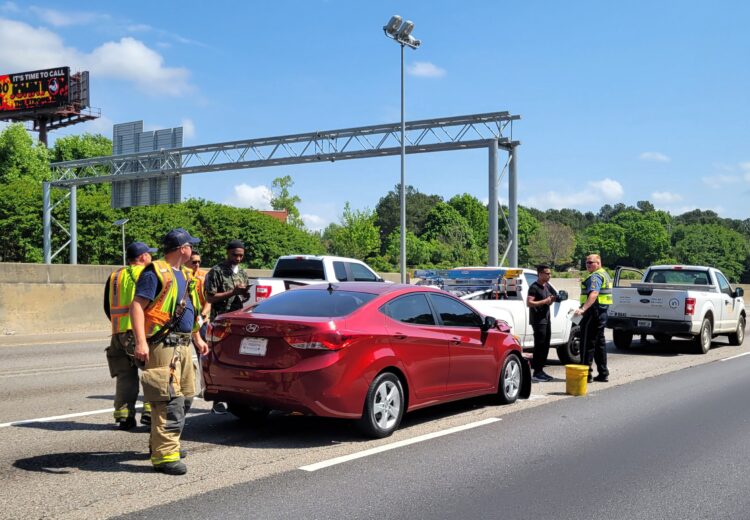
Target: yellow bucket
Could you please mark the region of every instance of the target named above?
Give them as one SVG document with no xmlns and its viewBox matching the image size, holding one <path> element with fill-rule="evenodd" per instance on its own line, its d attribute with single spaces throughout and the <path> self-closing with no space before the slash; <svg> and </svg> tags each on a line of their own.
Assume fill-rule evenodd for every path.
<svg viewBox="0 0 750 520">
<path fill-rule="evenodd" d="M 587 395 L 587 378 L 589 370 L 589 367 L 585 365 L 569 364 L 571 365 L 565 365 L 566 369 L 566 393 L 570 395 L 577 396 Z"/>
</svg>

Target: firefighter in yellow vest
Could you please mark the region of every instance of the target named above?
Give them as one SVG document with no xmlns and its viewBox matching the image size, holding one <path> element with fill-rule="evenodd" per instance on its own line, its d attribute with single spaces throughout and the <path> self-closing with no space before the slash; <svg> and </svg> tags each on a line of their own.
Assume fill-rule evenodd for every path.
<svg viewBox="0 0 750 520">
<path fill-rule="evenodd" d="M 135 295 L 136 283 L 142 271 L 152 260 L 151 254 L 158 251 L 141 242 L 133 242 L 128 247 L 126 253 L 128 265 L 117 270 L 111 274 L 105 286 L 104 299 L 104 311 L 111 322 L 112 332 L 110 346 L 106 349 L 107 359 L 111 376 L 116 379 L 116 386 L 114 404 L 114 418 L 121 430 L 129 430 L 136 426 L 135 406 L 139 391 L 139 383 L 138 370 L 134 362 L 134 343 L 129 312 L 129 307 Z M 150 405 L 145 401 L 141 419 L 141 424 L 150 424 Z"/>
<path fill-rule="evenodd" d="M 604 336 L 607 319 L 608 306 L 612 304 L 612 282 L 608 273 L 601 267 L 601 257 L 597 254 L 591 254 L 586 257 L 586 267 L 589 274 L 581 279 L 581 286 L 580 307 L 574 313 L 584 316 L 580 323 L 581 331 L 581 342 L 582 364 L 589 366 L 588 382 L 595 380 L 599 382 L 608 382 L 609 372 L 607 361 L 606 341 Z M 591 368 L 593 362 L 596 363 L 598 375 L 593 378 Z"/>
<path fill-rule="evenodd" d="M 192 246 L 200 242 L 181 227 L 168 232 L 163 241 L 164 260 L 155 261 L 143 271 L 137 283 L 135 297 L 130 307 L 131 318 L 135 337 L 135 359 L 143 365 L 142 381 L 145 399 L 152 404 L 152 419 L 150 439 L 151 462 L 155 470 L 169 475 L 184 475 L 187 470 L 180 453 L 180 438 L 185 422 L 185 415 L 191 399 L 196 394 L 195 373 L 192 357 L 191 341 L 201 355 L 208 353 L 208 346 L 199 333 L 199 316 L 201 309 L 195 281 L 189 269 L 183 266 L 190 258 Z"/>
</svg>

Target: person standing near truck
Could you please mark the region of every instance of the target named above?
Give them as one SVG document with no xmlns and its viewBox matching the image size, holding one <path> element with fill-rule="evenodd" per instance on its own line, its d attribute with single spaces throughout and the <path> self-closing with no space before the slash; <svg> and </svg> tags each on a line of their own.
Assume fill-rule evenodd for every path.
<svg viewBox="0 0 750 520">
<path fill-rule="evenodd" d="M 245 245 L 241 240 L 233 239 L 226 246 L 226 260 L 212 267 L 205 279 L 204 290 L 206 301 L 211 305 L 210 320 L 213 321 L 220 314 L 241 309 L 244 303 L 249 300 L 249 279 L 247 274 L 240 265 L 245 253 Z M 215 402 L 212 406 L 212 413 L 219 414 L 225 414 L 227 410 L 226 404 L 222 402 Z"/>
<path fill-rule="evenodd" d="M 601 267 L 601 257 L 597 254 L 591 254 L 586 257 L 586 266 L 588 273 L 581 281 L 581 294 L 580 299 L 581 307 L 575 311 L 576 315 L 582 315 L 581 328 L 582 364 L 589 366 L 588 381 L 608 382 L 609 372 L 607 361 L 606 341 L 604 334 L 606 325 L 608 308 L 612 303 L 612 282 L 608 273 Z M 593 379 L 591 367 L 593 362 L 596 362 L 598 375 Z"/>
<path fill-rule="evenodd" d="M 529 309 L 529 322 L 532 327 L 534 336 L 534 349 L 532 363 L 533 372 L 532 381 L 537 382 L 548 382 L 554 379 L 543 370 L 547 361 L 550 345 L 551 334 L 550 305 L 557 300 L 557 292 L 548 283 L 551 276 L 550 266 L 544 265 L 537 265 L 538 278 L 529 288 L 527 299 L 527 305 Z"/>
</svg>

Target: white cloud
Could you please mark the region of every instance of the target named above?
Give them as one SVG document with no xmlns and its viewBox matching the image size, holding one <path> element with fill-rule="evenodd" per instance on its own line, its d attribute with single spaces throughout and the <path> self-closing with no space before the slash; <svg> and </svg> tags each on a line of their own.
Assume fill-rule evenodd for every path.
<svg viewBox="0 0 750 520">
<path fill-rule="evenodd" d="M 667 204 L 676 202 L 682 200 L 682 196 L 678 194 L 664 191 L 666 192 L 654 192 L 650 195 L 656 202 L 667 203 Z"/>
<path fill-rule="evenodd" d="M 644 152 L 639 155 L 639 159 L 646 161 L 659 162 L 670 162 L 671 158 L 664 154 L 659 152 Z"/>
<path fill-rule="evenodd" d="M 88 54 L 66 46 L 61 38 L 55 33 L 44 28 L 34 28 L 27 24 L 0 18 L 0 61 L 6 70 L 17 72 L 68 65 L 74 70 L 88 70 L 96 76 L 114 78 L 133 83 L 143 91 L 154 94 L 181 95 L 192 89 L 188 81 L 189 71 L 184 68 L 166 67 L 162 56 L 139 41 L 130 37 L 123 38 L 118 42 L 106 42 Z"/>
<path fill-rule="evenodd" d="M 77 25 L 86 25 L 101 21 L 110 19 L 109 15 L 91 12 L 83 12 L 59 11 L 54 9 L 31 6 L 29 10 L 46 23 L 56 27 L 63 27 Z"/>
<path fill-rule="evenodd" d="M 607 178 L 600 181 L 592 181 L 588 183 L 588 188 L 582 191 L 570 193 L 562 193 L 550 191 L 527 198 L 524 205 L 540 209 L 555 208 L 555 209 L 583 207 L 613 202 L 621 201 L 624 194 L 624 190 L 621 184 L 617 181 Z"/>
<path fill-rule="evenodd" d="M 195 129 L 195 124 L 191 119 L 187 118 L 183 118 L 181 122 L 181 126 L 183 127 L 183 140 L 191 140 L 196 136 Z"/>
<path fill-rule="evenodd" d="M 439 67 L 429 62 L 418 61 L 406 67 L 408 74 L 419 77 L 436 78 L 442 77 L 446 75 L 446 70 Z"/>
<path fill-rule="evenodd" d="M 233 187 L 234 192 L 233 196 L 228 199 L 226 203 L 237 207 L 250 208 L 261 210 L 268 210 L 272 209 L 271 202 L 273 195 L 272 191 L 267 187 L 262 185 L 255 187 L 244 183 Z"/>
<path fill-rule="evenodd" d="M 319 231 L 324 229 L 331 223 L 326 219 L 317 215 L 309 214 L 301 214 L 301 218 L 307 228 L 313 231 Z"/>
</svg>

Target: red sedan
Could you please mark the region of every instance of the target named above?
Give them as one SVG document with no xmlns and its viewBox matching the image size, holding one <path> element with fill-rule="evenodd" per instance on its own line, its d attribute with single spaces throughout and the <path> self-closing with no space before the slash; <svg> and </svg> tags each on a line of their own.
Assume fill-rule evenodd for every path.
<svg viewBox="0 0 750 520">
<path fill-rule="evenodd" d="M 204 399 L 228 402 L 230 412 L 245 419 L 263 417 L 271 409 L 306 413 L 320 416 L 355 419 L 363 432 L 372 437 L 387 437 L 398 427 L 404 412 L 450 401 L 494 393 L 502 404 L 529 397 L 531 385 L 530 371 L 521 349 L 505 324 L 480 314 L 460 300 L 441 290 L 411 285 L 353 282 L 334 284 L 318 284 L 287 291 L 262 302 L 251 308 L 222 315 L 209 328 L 210 353 L 203 359 Z"/>
</svg>

